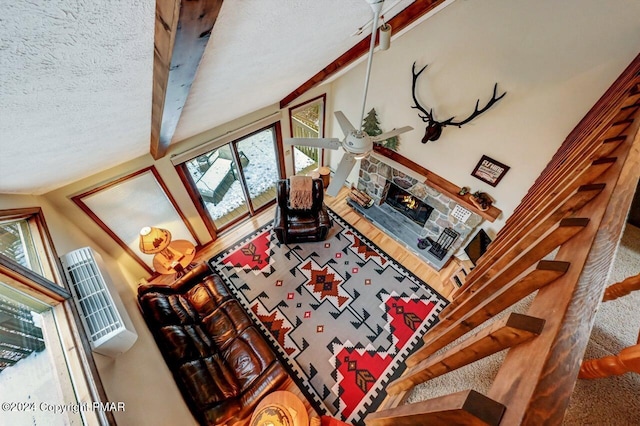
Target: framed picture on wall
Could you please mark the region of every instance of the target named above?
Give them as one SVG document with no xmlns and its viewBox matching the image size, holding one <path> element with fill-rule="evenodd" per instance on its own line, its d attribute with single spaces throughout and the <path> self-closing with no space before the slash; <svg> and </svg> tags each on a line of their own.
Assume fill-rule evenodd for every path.
<svg viewBox="0 0 640 426">
<path fill-rule="evenodd" d="M 498 184 L 510 168 L 510 167 L 491 158 L 485 155 L 483 155 L 472 172 L 471 175 L 484 182 L 485 182 L 494 187 Z"/>
</svg>

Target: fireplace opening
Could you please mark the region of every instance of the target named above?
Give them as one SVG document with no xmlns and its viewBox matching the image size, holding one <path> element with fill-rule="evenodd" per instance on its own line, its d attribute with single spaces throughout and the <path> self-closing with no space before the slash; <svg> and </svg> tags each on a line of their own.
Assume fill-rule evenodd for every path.
<svg viewBox="0 0 640 426">
<path fill-rule="evenodd" d="M 391 182 L 387 181 L 385 190 L 386 196 L 384 199 L 384 203 L 386 203 L 419 225 L 424 226 L 430 215 L 433 210 L 433 208 L 427 204 L 410 194 L 406 191 Z"/>
</svg>

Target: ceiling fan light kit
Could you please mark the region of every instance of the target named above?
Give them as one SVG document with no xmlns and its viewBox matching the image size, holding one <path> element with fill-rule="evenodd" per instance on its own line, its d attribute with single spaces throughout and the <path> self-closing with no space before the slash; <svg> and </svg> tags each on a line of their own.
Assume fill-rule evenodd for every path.
<svg viewBox="0 0 640 426">
<path fill-rule="evenodd" d="M 413 129 L 412 127 L 407 126 L 372 137 L 362 130 L 362 124 L 364 120 L 367 93 L 377 32 L 378 30 L 377 24 L 380 18 L 380 12 L 385 0 L 366 0 L 370 5 L 374 14 L 369 52 L 366 71 L 359 128 L 356 129 L 341 111 L 335 111 L 334 115 L 345 137 L 342 141 L 336 138 L 290 138 L 285 140 L 285 144 L 292 145 L 309 146 L 336 150 L 341 147 L 345 152 L 340 161 L 329 186 L 326 191 L 328 196 L 336 196 L 346 180 L 357 160 L 365 158 L 372 152 L 374 143 L 378 143 Z M 389 27 L 386 31 L 390 35 L 391 26 L 385 25 Z"/>
<path fill-rule="evenodd" d="M 390 46 L 390 43 L 392 28 L 388 23 L 385 23 L 380 27 L 379 32 L 380 30 L 379 50 L 388 50 Z"/>
</svg>

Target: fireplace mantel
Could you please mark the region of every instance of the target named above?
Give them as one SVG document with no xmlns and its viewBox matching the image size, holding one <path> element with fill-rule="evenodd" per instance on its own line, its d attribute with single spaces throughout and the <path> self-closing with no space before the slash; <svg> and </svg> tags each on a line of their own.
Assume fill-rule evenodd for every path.
<svg viewBox="0 0 640 426">
<path fill-rule="evenodd" d="M 493 222 L 497 219 L 502 212 L 501 210 L 492 205 L 488 210 L 483 211 L 476 207 L 469 199 L 469 194 L 463 196 L 459 195 L 460 187 L 447 180 L 394 151 L 374 143 L 374 152 L 381 156 L 380 161 L 385 161 L 385 158 L 391 160 L 396 163 L 413 171 L 426 179 L 424 183 L 444 193 L 453 200 L 467 209 L 472 211 L 478 214 L 488 221 Z"/>
</svg>

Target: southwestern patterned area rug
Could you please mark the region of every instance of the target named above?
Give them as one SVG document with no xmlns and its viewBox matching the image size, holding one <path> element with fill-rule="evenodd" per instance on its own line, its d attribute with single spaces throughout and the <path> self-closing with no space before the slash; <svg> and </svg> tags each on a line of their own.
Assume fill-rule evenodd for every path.
<svg viewBox="0 0 640 426">
<path fill-rule="evenodd" d="M 210 260 L 210 264 L 222 277 L 288 367 L 294 379 L 318 411 L 354 424 L 362 424 L 367 413 L 375 411 L 386 395 L 385 386 L 404 370 L 404 360 L 422 342 L 421 337 L 435 323 L 437 316 L 447 304 L 446 299 L 408 271 L 330 210 L 334 225 L 326 241 L 300 244 L 280 245 L 272 231 L 272 224 L 267 224 Z"/>
</svg>

